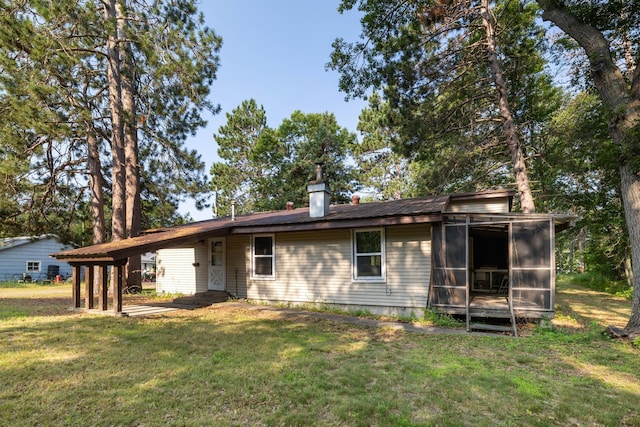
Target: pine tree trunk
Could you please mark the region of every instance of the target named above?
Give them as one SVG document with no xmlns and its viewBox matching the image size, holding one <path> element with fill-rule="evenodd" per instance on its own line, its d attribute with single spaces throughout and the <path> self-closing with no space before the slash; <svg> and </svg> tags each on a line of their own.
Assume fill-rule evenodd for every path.
<svg viewBox="0 0 640 427">
<path fill-rule="evenodd" d="M 110 0 L 105 6 L 106 19 L 113 23 L 112 34 L 108 35 L 107 46 L 107 56 L 108 62 L 107 75 L 111 121 L 112 185 L 112 240 L 119 240 L 126 237 L 125 207 L 125 162 L 121 94 L 120 61 L 120 57 L 116 29 L 116 14 L 117 0 Z"/>
<path fill-rule="evenodd" d="M 126 176 L 126 234 L 127 238 L 139 236 L 141 227 L 141 206 L 139 176 L 138 145 L 137 138 L 137 130 L 135 122 L 136 112 L 133 91 L 133 86 L 128 76 L 123 78 L 123 109 L 126 115 L 125 130 L 124 136 L 125 140 Z M 127 264 L 126 273 L 127 285 L 141 285 L 141 259 L 140 255 L 130 256 Z"/>
<path fill-rule="evenodd" d="M 87 132 L 88 158 L 90 200 L 90 208 L 92 220 L 92 243 L 97 244 L 104 243 L 105 239 L 106 229 L 104 210 L 104 196 L 102 183 L 103 181 L 102 176 L 100 156 L 98 142 L 94 135 L 95 130 L 92 125 L 87 125 Z M 94 292 L 98 294 L 101 281 L 99 274 L 94 274 Z"/>
<path fill-rule="evenodd" d="M 90 200 L 90 209 L 92 217 L 92 243 L 97 244 L 104 243 L 106 228 L 104 210 L 104 202 L 103 183 L 100 156 L 98 142 L 94 135 L 95 131 L 92 126 L 87 126 L 88 159 Z"/>
<path fill-rule="evenodd" d="M 492 12 L 489 7 L 489 0 L 482 0 L 481 5 L 481 12 L 482 20 L 486 35 L 486 39 L 488 59 L 493 81 L 496 87 L 498 98 L 498 104 L 503 126 L 506 141 L 511 157 L 516 185 L 520 200 L 522 213 L 531 213 L 535 212 L 535 205 L 528 177 L 526 165 L 520 145 L 519 139 L 510 106 L 508 101 L 506 85 L 496 51 L 495 34 L 494 24 L 495 20 Z"/>
<path fill-rule="evenodd" d="M 112 242 L 126 238 L 126 213 L 125 209 L 126 203 L 126 180 L 122 110 L 120 68 L 120 55 L 118 45 L 116 18 L 117 0 L 110 0 L 104 3 L 105 11 L 105 19 L 111 23 L 111 33 L 107 39 L 107 78 L 109 97 L 109 104 L 111 115 L 112 191 Z M 114 292 L 114 287 L 117 282 L 117 268 L 112 268 L 110 293 Z"/>
<path fill-rule="evenodd" d="M 136 123 L 137 115 L 135 100 L 134 69 L 132 53 L 128 42 L 124 42 L 120 45 L 123 56 L 121 78 L 122 107 L 124 122 L 124 140 L 126 187 L 126 238 L 135 237 L 140 234 L 141 222 L 141 210 L 137 129 Z M 129 258 L 125 272 L 127 286 L 141 285 L 141 259 L 139 254 Z M 125 17 L 119 4 L 116 10 L 117 16 L 118 33 L 124 34 Z"/>
</svg>

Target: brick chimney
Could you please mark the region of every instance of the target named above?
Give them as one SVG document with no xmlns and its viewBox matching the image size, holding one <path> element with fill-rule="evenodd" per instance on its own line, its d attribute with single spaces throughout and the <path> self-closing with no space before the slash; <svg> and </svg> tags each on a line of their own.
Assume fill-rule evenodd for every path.
<svg viewBox="0 0 640 427">
<path fill-rule="evenodd" d="M 316 163 L 316 179 L 310 182 L 307 188 L 309 195 L 309 211 L 310 217 L 315 218 L 323 217 L 329 214 L 330 200 L 330 190 L 327 184 L 323 182 L 322 171 L 323 163 Z"/>
<path fill-rule="evenodd" d="M 293 210 L 294 206 L 294 203 L 290 201 L 288 202 L 286 202 L 286 210 L 289 211 Z"/>
<path fill-rule="evenodd" d="M 359 205 L 360 201 L 360 196 L 359 196 L 355 194 L 351 196 L 352 205 Z"/>
</svg>

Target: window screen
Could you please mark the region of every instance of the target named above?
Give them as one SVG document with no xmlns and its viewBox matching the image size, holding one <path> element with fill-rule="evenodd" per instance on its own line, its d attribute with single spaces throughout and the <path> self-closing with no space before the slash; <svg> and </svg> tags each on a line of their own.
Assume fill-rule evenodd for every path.
<svg viewBox="0 0 640 427">
<path fill-rule="evenodd" d="M 274 264 L 274 239 L 273 235 L 269 235 L 265 236 L 253 236 L 253 251 L 252 255 L 253 261 L 253 277 L 262 278 L 271 278 L 275 277 Z"/>
<path fill-rule="evenodd" d="M 354 231 L 354 256 L 355 266 L 354 270 L 356 279 L 377 278 L 382 278 L 384 274 L 383 263 L 383 250 L 384 246 L 383 237 L 383 231 L 379 229 L 374 230 Z"/>
</svg>

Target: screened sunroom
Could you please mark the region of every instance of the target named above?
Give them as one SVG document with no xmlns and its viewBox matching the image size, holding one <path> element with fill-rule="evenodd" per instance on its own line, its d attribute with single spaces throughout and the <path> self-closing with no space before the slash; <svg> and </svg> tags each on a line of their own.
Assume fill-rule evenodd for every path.
<svg viewBox="0 0 640 427">
<path fill-rule="evenodd" d="M 553 317 L 555 282 L 555 233 L 569 226 L 570 217 L 540 214 L 445 214 L 442 222 L 434 225 L 432 231 L 433 272 L 430 289 L 429 306 L 441 312 L 451 314 L 483 315 L 491 318 L 491 309 L 507 303 L 507 307 L 518 317 L 529 318 Z"/>
</svg>

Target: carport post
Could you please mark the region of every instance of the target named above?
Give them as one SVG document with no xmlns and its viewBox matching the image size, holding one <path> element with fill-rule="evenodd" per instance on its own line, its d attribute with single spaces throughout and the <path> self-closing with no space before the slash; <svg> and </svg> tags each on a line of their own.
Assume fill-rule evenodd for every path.
<svg viewBox="0 0 640 427">
<path fill-rule="evenodd" d="M 108 265 L 100 265 L 99 268 L 98 273 L 100 277 L 100 301 L 101 309 L 104 311 L 108 310 Z"/>
<path fill-rule="evenodd" d="M 89 264 L 86 268 L 86 272 L 85 277 L 86 281 L 85 286 L 86 291 L 85 304 L 86 309 L 94 309 L 94 294 L 93 290 L 94 276 L 94 266 Z"/>
<path fill-rule="evenodd" d="M 124 264 L 122 261 L 113 266 L 116 270 L 116 280 L 115 287 L 113 291 L 114 307 L 114 313 L 122 313 L 122 304 L 123 282 L 123 276 Z M 126 262 L 126 259 L 123 261 Z"/>
<path fill-rule="evenodd" d="M 74 304 L 75 309 L 81 307 L 80 297 L 81 285 L 80 279 L 81 281 L 81 265 L 72 264 L 72 289 Z"/>
</svg>

